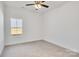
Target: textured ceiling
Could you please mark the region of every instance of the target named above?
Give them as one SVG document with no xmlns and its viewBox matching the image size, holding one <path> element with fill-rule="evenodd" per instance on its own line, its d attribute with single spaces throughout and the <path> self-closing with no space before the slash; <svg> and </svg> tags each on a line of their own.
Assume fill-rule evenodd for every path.
<svg viewBox="0 0 79 59">
<path fill-rule="evenodd" d="M 49 1 L 43 2 L 51 7 L 47 8 L 44 8 L 44 7 L 39 10 L 35 10 L 34 6 L 25 6 L 25 4 L 34 3 L 34 1 L 7 1 L 5 2 L 4 2 L 6 6 L 17 7 L 22 8 L 28 10 L 32 12 L 35 12 L 44 13 L 48 11 L 59 7 L 66 3 L 67 2 L 61 1 Z"/>
</svg>

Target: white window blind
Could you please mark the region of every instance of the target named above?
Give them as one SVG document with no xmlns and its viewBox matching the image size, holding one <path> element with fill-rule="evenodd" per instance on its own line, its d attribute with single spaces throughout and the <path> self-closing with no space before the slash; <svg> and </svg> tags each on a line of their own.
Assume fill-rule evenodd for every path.
<svg viewBox="0 0 79 59">
<path fill-rule="evenodd" d="M 18 35 L 23 33 L 22 28 L 22 19 L 12 18 L 11 19 L 11 34 L 14 35 Z"/>
</svg>

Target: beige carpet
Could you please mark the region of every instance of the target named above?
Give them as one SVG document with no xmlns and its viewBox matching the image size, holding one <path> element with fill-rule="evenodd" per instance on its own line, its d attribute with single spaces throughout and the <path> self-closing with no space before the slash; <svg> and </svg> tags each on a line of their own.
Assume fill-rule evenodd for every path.
<svg viewBox="0 0 79 59">
<path fill-rule="evenodd" d="M 2 57 L 74 57 L 79 56 L 79 54 L 71 51 L 67 49 L 60 47 L 54 44 L 48 43 L 47 41 L 41 40 L 40 41 L 36 41 L 28 43 L 21 44 L 10 46 L 5 47 L 4 51 L 3 52 Z"/>
</svg>

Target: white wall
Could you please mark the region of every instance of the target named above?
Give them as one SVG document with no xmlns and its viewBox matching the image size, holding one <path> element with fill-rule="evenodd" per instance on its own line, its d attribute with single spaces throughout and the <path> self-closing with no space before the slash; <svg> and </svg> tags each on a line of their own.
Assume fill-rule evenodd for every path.
<svg viewBox="0 0 79 59">
<path fill-rule="evenodd" d="M 57 8 L 51 11 L 47 12 L 44 16 L 44 22 L 45 20 L 44 25 L 44 39 L 52 43 L 54 43 L 61 46 L 75 51 L 79 52 L 79 2 L 68 2 L 68 3 L 59 8 Z"/>
<path fill-rule="evenodd" d="M 3 27 L 4 29 L 3 20 L 4 22 L 3 16 L 4 18 L 3 13 L 3 6 L 1 1 L 0 4 L 0 56 L 1 54 L 1 53 L 4 47 L 4 30 Z"/>
<path fill-rule="evenodd" d="M 41 24 L 40 26 L 41 22 L 41 19 L 39 18 L 41 18 L 39 14 L 37 13 L 33 13 L 26 10 L 28 9 L 19 8 L 6 6 L 5 9 L 6 7 L 5 14 L 5 37 L 6 43 L 5 41 L 6 44 L 4 45 L 9 45 L 14 44 L 26 42 L 37 40 L 40 40 L 42 36 L 41 35 L 42 31 L 41 33 Z M 14 18 L 12 17 L 16 18 L 20 18 L 23 19 L 23 34 L 19 36 L 12 36 L 10 33 L 10 18 Z"/>
</svg>

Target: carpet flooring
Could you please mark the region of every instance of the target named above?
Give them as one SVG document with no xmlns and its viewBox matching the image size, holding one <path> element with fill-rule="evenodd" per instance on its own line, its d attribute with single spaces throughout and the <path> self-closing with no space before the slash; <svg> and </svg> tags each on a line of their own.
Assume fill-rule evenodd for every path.
<svg viewBox="0 0 79 59">
<path fill-rule="evenodd" d="M 61 47 L 54 44 L 52 44 L 48 42 L 43 40 L 38 40 L 40 41 L 37 41 L 26 43 L 14 45 L 5 47 L 3 53 L 2 52 L 2 57 L 79 57 L 79 54 L 75 52 L 69 50 Z"/>
</svg>

